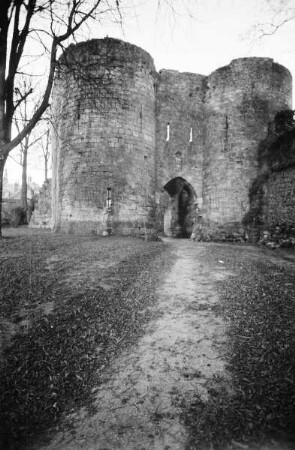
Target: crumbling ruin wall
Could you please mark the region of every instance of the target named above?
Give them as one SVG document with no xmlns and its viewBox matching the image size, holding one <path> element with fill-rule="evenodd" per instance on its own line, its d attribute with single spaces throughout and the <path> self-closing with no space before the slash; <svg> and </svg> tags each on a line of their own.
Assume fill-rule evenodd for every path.
<svg viewBox="0 0 295 450">
<path fill-rule="evenodd" d="M 155 71 L 152 58 L 143 50 L 133 45 L 114 39 L 93 40 L 69 47 L 60 62 L 61 66 L 55 85 L 53 102 L 56 116 L 53 168 L 53 206 L 54 228 L 72 232 L 93 232 L 98 234 L 118 231 L 123 234 L 130 234 L 140 232 L 148 226 L 154 210 L 155 176 Z"/>
<path fill-rule="evenodd" d="M 266 199 L 263 212 L 264 222 L 268 227 L 281 226 L 289 228 L 294 228 L 294 238 L 295 236 L 295 161 L 293 161 L 293 165 L 289 167 L 271 172 L 266 184 Z M 294 142 L 294 149 L 295 147 L 295 140 Z"/>
<path fill-rule="evenodd" d="M 250 202 L 250 210 L 245 216 L 243 222 L 247 228 L 252 241 L 266 244 L 272 248 L 279 246 L 286 246 L 295 245 L 295 123 L 293 122 L 291 130 L 276 133 L 275 124 L 271 127 L 268 137 L 261 143 L 259 159 L 260 165 L 260 172 L 256 179 L 252 183 L 249 194 Z M 290 112 L 291 118 L 293 115 L 292 110 Z"/>
</svg>

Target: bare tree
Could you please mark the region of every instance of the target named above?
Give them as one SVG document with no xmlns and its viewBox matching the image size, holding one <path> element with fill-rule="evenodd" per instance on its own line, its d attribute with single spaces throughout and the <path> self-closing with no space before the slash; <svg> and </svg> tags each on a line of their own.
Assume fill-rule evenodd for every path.
<svg viewBox="0 0 295 450">
<path fill-rule="evenodd" d="M 44 181 L 47 181 L 48 177 L 49 163 L 51 154 L 50 147 L 50 131 L 48 127 L 47 129 L 42 137 L 40 144 L 42 151 L 44 163 Z"/>
<path fill-rule="evenodd" d="M 64 44 L 74 39 L 76 32 L 90 20 L 96 18 L 100 20 L 103 15 L 119 13 L 119 0 L 51 0 L 1 0 L 0 29 L 0 237 L 1 235 L 1 217 L 3 176 L 4 166 L 10 151 L 22 142 L 25 137 L 31 132 L 48 107 L 59 54 L 63 49 Z M 21 89 L 18 85 L 19 76 L 32 78 L 32 74 L 27 71 L 28 67 L 32 68 L 40 54 L 40 47 L 49 59 L 45 84 L 34 109 L 24 125 L 14 137 L 12 133 L 13 120 L 19 107 L 41 86 L 40 80 L 44 74 L 37 73 L 37 82 L 32 86 L 26 89 Z M 32 53 L 32 42 L 37 49 L 37 54 Z"/>
<path fill-rule="evenodd" d="M 272 36 L 291 22 L 295 20 L 295 7 L 294 0 L 264 0 L 265 20 L 256 23 L 252 31 L 254 38 L 262 39 L 268 36 Z"/>
<path fill-rule="evenodd" d="M 122 26 L 122 4 L 124 0 L 1 0 L 0 25 L 0 238 L 1 236 L 1 219 L 3 176 L 4 166 L 10 151 L 20 144 L 33 129 L 49 106 L 54 77 L 58 66 L 58 59 L 67 44 L 76 42 L 77 34 L 88 28 L 91 20 L 97 25 L 101 25 L 104 20 L 118 23 Z M 29 99 L 38 92 L 38 100 L 35 104 L 24 126 L 14 135 L 13 131 L 13 120 L 18 110 L 25 100 Z M 158 13 L 160 4 L 166 5 L 174 17 L 178 14 L 175 8 L 175 4 L 186 5 L 186 1 L 178 0 L 158 0 Z M 19 87 L 19 77 L 26 77 L 34 81 L 27 90 Z M 46 56 L 48 62 L 43 72 L 44 60 L 40 64 L 40 57 Z M 126 10 L 131 7 L 126 7 L 127 1 L 125 1 Z"/>
<path fill-rule="evenodd" d="M 28 197 L 27 192 L 28 191 L 27 184 L 27 168 L 28 154 L 29 150 L 35 146 L 42 138 L 42 130 L 37 126 L 26 135 L 19 145 L 20 155 L 20 162 L 19 162 L 22 167 L 21 197 L 21 205 L 25 214 L 28 210 L 27 197 Z M 13 119 L 13 123 L 18 133 L 26 126 L 29 120 L 30 112 L 30 105 L 27 96 L 17 109 Z M 32 89 L 30 80 L 23 79 L 21 84 L 22 86 L 22 91 L 28 91 Z M 43 134 L 45 133 L 43 130 Z"/>
</svg>

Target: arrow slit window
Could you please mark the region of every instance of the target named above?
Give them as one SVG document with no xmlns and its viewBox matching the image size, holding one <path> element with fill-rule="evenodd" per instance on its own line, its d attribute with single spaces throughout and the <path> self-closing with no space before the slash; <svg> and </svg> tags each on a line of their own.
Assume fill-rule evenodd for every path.
<svg viewBox="0 0 295 450">
<path fill-rule="evenodd" d="M 107 190 L 107 207 L 108 209 L 112 207 L 112 191 L 110 187 L 108 187 Z"/>
</svg>

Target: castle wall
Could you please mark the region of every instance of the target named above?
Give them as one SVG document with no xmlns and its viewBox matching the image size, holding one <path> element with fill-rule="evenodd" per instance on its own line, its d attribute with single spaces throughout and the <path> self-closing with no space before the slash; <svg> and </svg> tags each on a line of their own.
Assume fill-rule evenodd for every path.
<svg viewBox="0 0 295 450">
<path fill-rule="evenodd" d="M 55 138 L 53 166 L 53 191 L 54 227 L 69 231 L 95 232 L 100 233 L 109 230 L 130 234 L 139 230 L 150 220 L 154 205 L 155 173 L 155 119 L 155 71 L 152 58 L 144 51 L 137 47 L 121 41 L 109 38 L 102 40 L 94 40 L 69 47 L 61 60 L 62 66 L 55 84 L 53 104 L 55 110 L 57 134 Z"/>
<path fill-rule="evenodd" d="M 270 123 L 278 111 L 291 108 L 291 76 L 288 70 L 268 58 L 249 58 L 237 59 L 207 76 L 164 69 L 156 74 L 152 58 L 142 49 L 119 40 L 106 38 L 102 40 L 93 40 L 68 47 L 61 59 L 53 96 L 53 107 L 56 120 L 53 147 L 53 224 L 55 229 L 78 232 L 138 234 L 155 225 L 160 232 L 165 228 L 172 235 L 188 235 L 197 219 L 213 238 L 212 230 L 241 230 L 243 218 L 249 209 L 248 190 L 258 173 L 258 146 L 267 134 Z"/>
<path fill-rule="evenodd" d="M 159 74 L 157 88 L 156 129 L 157 187 L 159 203 L 158 228 L 163 224 L 163 216 L 173 198 L 169 197 L 163 190 L 164 186 L 172 179 L 180 177 L 187 181 L 192 187 L 198 204 L 202 204 L 202 190 L 203 178 L 202 174 L 203 164 L 203 151 L 204 129 L 203 125 L 204 117 L 204 92 L 206 76 L 190 73 L 182 73 L 172 70 L 161 70 Z"/>
<path fill-rule="evenodd" d="M 289 120 L 281 121 L 281 129 L 278 127 L 279 117 L 275 117 L 274 127 L 276 131 L 276 136 L 272 131 L 264 144 L 263 151 L 260 156 L 261 170 L 260 178 L 265 182 L 262 189 L 261 207 L 262 217 L 263 229 L 274 229 L 279 226 L 287 236 L 292 231 L 292 235 L 295 245 L 295 129 L 294 127 L 295 123 L 291 113 Z"/>
<path fill-rule="evenodd" d="M 273 248 L 279 245 L 288 246 L 295 243 L 295 137 L 294 120 L 286 127 L 284 122 L 282 130 L 277 129 L 278 117 L 276 117 L 274 124 L 270 130 L 267 139 L 261 144 L 259 157 L 260 167 L 260 173 L 253 183 L 250 190 L 250 210 L 245 216 L 243 222 L 249 234 L 251 240 L 255 242 L 259 240 L 262 243 L 269 245 Z"/>
<path fill-rule="evenodd" d="M 206 77 L 202 75 L 187 73 L 182 73 L 170 70 L 160 70 L 157 89 L 156 136 L 157 162 L 157 176 L 158 188 L 160 189 L 171 179 L 177 176 L 181 176 L 191 183 L 201 197 L 202 194 L 203 131 L 204 111 L 203 97 L 204 99 L 204 88 Z"/>
<path fill-rule="evenodd" d="M 266 136 L 269 122 L 273 119 L 276 112 L 280 110 L 291 108 L 291 76 L 288 70 L 267 58 L 245 58 L 232 61 L 230 65 L 219 69 L 211 74 L 208 78 L 208 88 L 205 100 L 205 127 L 204 168 L 203 174 L 204 180 L 203 196 L 204 200 L 203 216 L 213 226 L 240 223 L 249 205 L 248 190 L 252 180 L 256 177 L 258 168 L 257 153 L 259 142 Z"/>
<path fill-rule="evenodd" d="M 283 225 L 294 229 L 294 238 L 295 236 L 295 165 L 294 165 L 278 171 L 274 171 L 270 174 L 265 187 L 265 201 L 263 211 L 263 216 L 265 228 L 270 228 Z M 295 148 L 295 141 L 294 146 Z"/>
</svg>

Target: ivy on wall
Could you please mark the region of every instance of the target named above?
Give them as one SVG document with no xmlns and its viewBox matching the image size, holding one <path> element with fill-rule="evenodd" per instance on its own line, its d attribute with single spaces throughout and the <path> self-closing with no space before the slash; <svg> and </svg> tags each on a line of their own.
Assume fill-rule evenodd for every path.
<svg viewBox="0 0 295 450">
<path fill-rule="evenodd" d="M 264 172 L 254 179 L 250 187 L 249 191 L 250 209 L 245 215 L 242 222 L 244 226 L 253 225 L 258 225 L 258 226 L 263 224 L 263 206 L 265 186 L 266 183 L 269 178 L 269 172 Z"/>
<path fill-rule="evenodd" d="M 258 149 L 258 160 L 260 173 L 253 181 L 250 187 L 249 192 L 250 209 L 245 215 L 243 219 L 243 226 L 255 228 L 264 224 L 263 217 L 263 207 L 265 203 L 266 186 L 271 172 L 279 172 L 295 165 L 295 130 L 294 111 L 290 110 L 285 110 L 277 113 L 273 122 L 269 126 L 268 137 L 261 142 Z"/>
<path fill-rule="evenodd" d="M 258 151 L 258 161 L 261 168 L 266 168 L 271 171 L 284 169 L 295 163 L 295 145 L 293 145 L 295 138 L 295 130 L 294 111 L 290 110 L 285 110 L 276 114 L 274 121 L 270 126 L 267 138 L 261 142 Z"/>
</svg>

